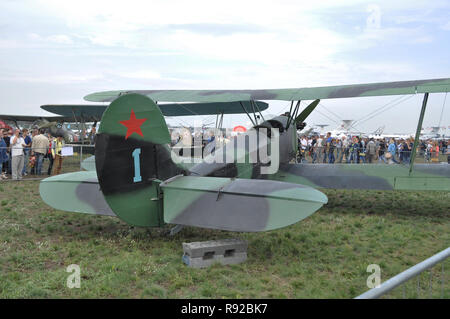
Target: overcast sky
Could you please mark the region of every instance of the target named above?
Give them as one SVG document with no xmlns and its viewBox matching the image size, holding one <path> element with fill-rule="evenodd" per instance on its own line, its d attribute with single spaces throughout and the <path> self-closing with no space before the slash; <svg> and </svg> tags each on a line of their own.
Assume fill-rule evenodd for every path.
<svg viewBox="0 0 450 319">
<path fill-rule="evenodd" d="M 246 89 L 287 88 L 450 77 L 450 2 L 437 0 L 379 1 L 342 0 L 320 1 L 212 1 L 131 1 L 74 1 L 46 0 L 38 1 L 0 0 L 0 114 L 47 114 L 38 107 L 43 104 L 85 103 L 83 96 L 96 91 L 122 89 Z M 325 100 L 308 119 L 309 124 L 329 124 L 333 128 L 343 119 L 361 119 L 387 103 L 400 101 L 397 96 L 385 97 Z M 358 128 L 368 132 L 385 125 L 385 132 L 410 132 L 416 129 L 422 96 L 413 96 L 383 113 L 359 124 Z M 446 94 L 432 94 L 423 127 L 438 126 Z M 224 126 L 246 125 L 248 121 L 245 115 L 225 116 Z M 270 102 L 270 108 L 266 113 L 277 114 L 287 110 L 288 102 Z M 450 126 L 450 96 L 442 116 L 441 126 Z M 171 124 L 191 124 L 196 117 L 168 118 Z M 200 117 L 205 121 L 214 121 L 214 116 Z"/>
</svg>

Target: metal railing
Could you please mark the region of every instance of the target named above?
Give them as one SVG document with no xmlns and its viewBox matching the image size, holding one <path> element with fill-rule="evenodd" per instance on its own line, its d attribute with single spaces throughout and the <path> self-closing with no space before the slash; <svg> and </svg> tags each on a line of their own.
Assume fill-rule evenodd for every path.
<svg viewBox="0 0 450 319">
<path fill-rule="evenodd" d="M 52 157 L 48 154 L 45 154 L 42 159 L 41 173 L 39 176 L 37 173 L 38 160 L 36 156 L 33 156 L 31 150 L 28 150 L 24 155 L 24 172 L 23 176 L 25 179 L 34 178 L 44 178 L 54 174 L 56 163 Z M 83 170 L 82 164 L 85 159 L 94 155 L 94 145 L 66 144 L 65 147 L 72 147 L 73 151 L 73 155 L 63 157 L 60 173 L 67 173 Z M 1 163 L 2 171 L 9 175 L 11 174 L 11 169 L 12 165 L 10 149 L 7 149 L 8 158 L 5 162 Z"/>
<path fill-rule="evenodd" d="M 335 147 L 330 151 L 325 146 L 312 147 L 314 148 L 308 147 L 300 150 L 297 160 L 299 162 L 319 164 L 324 163 L 349 163 L 387 163 L 391 161 L 395 163 L 410 163 L 411 151 L 404 151 L 396 149 L 395 154 L 390 160 L 385 157 L 388 152 L 387 148 L 379 153 L 378 149 L 374 154 L 369 154 L 366 148 L 359 148 L 353 149 L 349 147 Z M 450 153 L 447 151 L 431 152 L 427 150 L 418 150 L 414 163 L 435 163 L 446 162 L 450 163 Z"/>
<path fill-rule="evenodd" d="M 356 297 L 355 299 L 373 299 L 381 297 L 391 291 L 398 286 L 403 284 L 415 277 L 417 277 L 417 298 L 420 298 L 420 293 L 421 289 L 420 284 L 420 274 L 424 272 L 428 269 L 430 269 L 429 286 L 429 296 L 432 297 L 432 272 L 431 268 L 437 264 L 442 262 L 441 281 L 441 298 L 444 298 L 444 285 L 445 281 L 444 262 L 450 255 L 450 247 L 423 261 L 384 282 L 379 286 L 368 291 Z M 406 298 L 405 287 L 403 290 L 403 298 Z"/>
<path fill-rule="evenodd" d="M 297 162 L 318 164 L 325 163 L 348 163 L 346 164 L 359 163 L 390 163 L 386 158 L 375 155 L 369 157 L 365 149 L 359 149 L 352 151 L 347 148 L 334 148 L 331 153 L 333 154 L 330 158 L 330 152 L 321 147 L 317 147 L 311 150 L 308 149 L 298 154 Z M 79 171 L 84 169 L 88 166 L 93 167 L 94 163 L 92 162 L 88 165 L 83 161 L 94 155 L 94 145 L 70 144 L 64 146 L 73 148 L 73 155 L 64 157 L 62 165 L 61 173 L 65 173 Z M 53 168 L 52 161 L 49 155 L 44 156 L 41 171 L 41 175 L 36 175 L 36 164 L 31 154 L 31 150 L 25 153 L 24 160 L 24 164 L 26 168 L 24 172 L 26 177 L 43 178 L 52 174 Z M 434 155 L 425 152 L 419 153 L 415 160 L 415 163 L 429 163 L 450 162 L 450 155 L 440 153 Z M 8 154 L 8 158 L 2 165 L 2 171 L 11 175 L 11 153 L 9 148 L 0 148 L 0 159 L 1 161 L 2 152 Z M 409 152 L 401 153 L 397 152 L 394 158 L 396 163 L 409 163 Z M 184 154 L 181 156 L 193 156 L 188 154 Z M 433 156 L 438 160 L 431 160 Z M 192 150 L 192 154 L 196 153 Z"/>
</svg>

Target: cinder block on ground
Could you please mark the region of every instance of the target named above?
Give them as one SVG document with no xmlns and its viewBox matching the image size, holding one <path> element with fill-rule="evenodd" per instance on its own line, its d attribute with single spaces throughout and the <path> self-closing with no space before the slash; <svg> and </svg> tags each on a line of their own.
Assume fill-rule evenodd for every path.
<svg viewBox="0 0 450 319">
<path fill-rule="evenodd" d="M 217 262 L 225 265 L 230 264 L 237 264 L 243 262 L 247 259 L 247 250 L 248 244 L 246 241 L 237 239 L 223 239 L 225 240 L 210 241 L 186 243 L 183 243 L 183 262 L 190 267 L 197 268 L 202 268 L 207 267 Z"/>
</svg>

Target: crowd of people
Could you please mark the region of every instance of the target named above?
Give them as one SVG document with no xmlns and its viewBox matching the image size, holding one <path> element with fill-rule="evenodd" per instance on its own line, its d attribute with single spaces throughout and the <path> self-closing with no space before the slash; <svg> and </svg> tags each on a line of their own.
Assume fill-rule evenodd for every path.
<svg viewBox="0 0 450 319">
<path fill-rule="evenodd" d="M 33 129 L 30 135 L 29 129 L 15 129 L 11 132 L 10 130 L 4 129 L 0 132 L 0 179 L 7 179 L 9 175 L 14 180 L 20 180 L 26 175 L 43 175 L 42 168 L 45 157 L 49 160 L 47 175 L 56 175 L 61 173 L 63 158 L 61 153 L 64 145 L 64 139 L 61 137 L 54 137 L 49 133 L 45 133 L 45 129 Z"/>
<path fill-rule="evenodd" d="M 299 137 L 299 161 L 303 162 L 320 163 L 372 163 L 376 161 L 382 163 L 388 163 L 405 164 L 410 163 L 414 142 L 413 138 L 402 139 L 386 138 L 362 138 L 358 136 L 343 136 L 339 138 L 332 137 L 330 132 L 325 135 L 308 137 L 304 136 Z M 439 153 L 447 154 L 447 160 L 450 164 L 450 140 L 420 140 L 416 151 L 418 156 L 422 157 L 427 162 L 439 162 Z"/>
<path fill-rule="evenodd" d="M 375 163 L 373 162 L 404 164 L 410 163 L 414 142 L 413 138 L 402 139 L 386 138 L 367 138 L 356 136 L 343 136 L 339 138 L 332 137 L 330 132 L 325 135 L 305 136 L 300 136 L 298 141 L 299 153 L 298 162 L 323 163 Z M 63 158 L 61 153 L 65 140 L 61 137 L 54 137 L 43 129 L 33 129 L 31 133 L 25 128 L 11 131 L 6 129 L 0 129 L 0 180 L 9 178 L 10 175 L 13 180 L 20 180 L 26 175 L 43 175 L 43 163 L 46 157 L 49 162 L 47 175 L 56 175 L 61 173 Z M 450 140 L 433 140 L 420 140 L 416 151 L 418 157 L 423 158 L 425 162 L 439 162 L 439 154 L 447 154 L 447 160 L 450 165 Z M 214 135 L 210 133 L 204 141 L 205 145 L 214 140 Z M 95 136 L 95 130 L 92 135 Z"/>
</svg>

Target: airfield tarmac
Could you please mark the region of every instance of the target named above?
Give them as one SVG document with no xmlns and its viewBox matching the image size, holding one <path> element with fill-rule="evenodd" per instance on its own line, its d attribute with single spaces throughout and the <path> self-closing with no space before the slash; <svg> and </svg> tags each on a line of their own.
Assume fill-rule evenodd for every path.
<svg viewBox="0 0 450 319">
<path fill-rule="evenodd" d="M 187 227 L 172 238 L 164 234 L 170 226 L 163 229 L 145 229 L 133 228 L 116 218 L 57 211 L 43 203 L 39 196 L 38 181 L 0 182 L 0 298 L 256 298 L 352 298 L 368 290 L 366 283 L 369 274 L 365 271 L 369 264 L 380 264 L 383 281 L 446 248 L 450 240 L 450 194 L 434 192 L 413 192 L 324 190 L 330 202 L 307 219 L 283 229 L 262 233 L 236 233 Z M 224 238 L 240 238 L 249 241 L 248 258 L 244 264 L 227 266 L 215 265 L 207 269 L 190 269 L 181 262 L 182 242 L 211 240 Z M 399 287 L 388 294 L 386 298 L 403 298 L 429 297 L 429 271 L 422 274 L 419 292 L 416 280 L 410 281 L 404 289 Z M 440 264 L 433 268 L 431 296 L 450 298 L 450 262 L 446 260 L 444 269 L 446 281 L 441 287 L 440 274 L 442 270 Z M 81 272 L 81 288 L 68 289 L 66 267 L 71 264 L 79 264 Z"/>
</svg>

